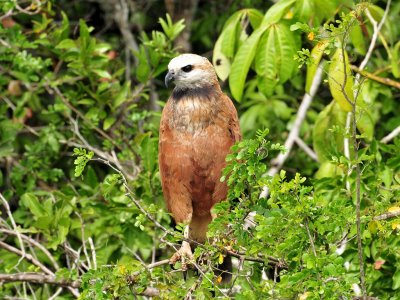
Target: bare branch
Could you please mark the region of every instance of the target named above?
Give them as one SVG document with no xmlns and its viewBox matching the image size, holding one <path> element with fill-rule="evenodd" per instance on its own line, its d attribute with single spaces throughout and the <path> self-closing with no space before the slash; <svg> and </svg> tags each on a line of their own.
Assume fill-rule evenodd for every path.
<svg viewBox="0 0 400 300">
<path fill-rule="evenodd" d="M 390 133 L 386 136 L 382 138 L 380 142 L 385 144 L 389 142 L 394 139 L 394 138 L 400 134 L 400 126 L 397 127 Z"/>
<path fill-rule="evenodd" d="M 40 284 L 51 284 L 65 287 L 80 288 L 80 281 L 72 281 L 61 279 L 57 279 L 56 276 L 47 274 L 39 273 L 21 272 L 23 273 L 5 274 L 0 274 L 0 282 L 4 283 L 13 282 L 28 282 Z"/>
<path fill-rule="evenodd" d="M 309 226 L 308 218 L 305 218 L 305 226 L 307 231 L 307 235 L 308 235 L 311 247 L 312 250 L 315 257 L 317 257 L 317 255 L 315 247 L 314 240 L 312 236 L 310 231 Z"/>
<path fill-rule="evenodd" d="M 168 233 L 172 235 L 172 232 L 159 223 L 149 212 L 147 212 L 141 204 L 139 200 L 138 200 L 133 196 L 134 194 L 130 188 L 127 180 L 123 173 L 118 168 L 114 166 L 107 160 L 102 159 L 100 158 L 96 158 L 98 159 L 93 159 L 94 161 L 98 161 L 110 167 L 120 175 L 123 181 L 123 185 L 127 191 L 126 195 L 135 205 L 140 211 L 160 229 L 163 231 Z"/>
<path fill-rule="evenodd" d="M 312 82 L 310 93 L 306 93 L 303 98 L 302 102 L 298 110 L 295 121 L 290 132 L 288 137 L 284 145 L 287 151 L 284 153 L 280 153 L 272 162 L 274 166 L 270 168 L 267 174 L 270 176 L 273 176 L 278 173 L 281 168 L 289 155 L 296 138 L 298 136 L 302 122 L 304 121 L 307 111 L 314 97 L 321 82 L 323 72 L 323 68 L 321 63 L 318 67 Z M 268 187 L 264 186 L 261 195 L 260 193 L 260 198 L 264 198 L 268 196 L 269 192 Z"/>
<path fill-rule="evenodd" d="M 361 75 L 367 78 L 375 81 L 385 85 L 390 86 L 395 88 L 400 89 L 400 82 L 393 80 L 389 78 L 381 77 L 363 70 L 359 69 L 357 66 L 351 65 L 350 68 Z"/>
<path fill-rule="evenodd" d="M 50 252 L 41 244 L 32 238 L 28 236 L 21 233 L 19 233 L 22 239 L 26 241 L 32 245 L 40 249 L 49 259 L 52 263 L 55 269 L 58 270 L 59 270 L 59 266 L 58 264 Z M 18 234 L 18 232 L 6 229 L 0 228 L 0 232 L 10 235 L 17 236 Z"/>
<path fill-rule="evenodd" d="M 97 258 L 95 249 L 93 241 L 91 237 L 88 238 L 88 239 L 91 250 L 91 253 L 93 262 L 93 266 L 94 270 L 97 270 Z"/>
<path fill-rule="evenodd" d="M 315 161 L 318 162 L 318 157 L 314 151 L 298 136 L 296 138 L 295 136 L 295 141 L 298 146 L 311 158 Z"/>
<path fill-rule="evenodd" d="M 190 300 L 192 299 L 192 295 L 195 290 L 199 287 L 203 280 L 203 275 L 200 275 L 193 285 L 190 288 L 185 296 L 184 300 Z"/>
<path fill-rule="evenodd" d="M 27 253 L 24 253 L 20 250 L 16 248 L 1 241 L 0 242 L 0 248 L 2 248 L 19 256 L 33 264 L 38 267 L 44 272 L 47 274 L 52 275 L 54 275 L 54 273 L 40 262 L 31 255 Z"/>
<path fill-rule="evenodd" d="M 105 132 L 96 126 L 93 125 L 91 121 L 86 118 L 79 110 L 74 107 L 62 93 L 57 86 L 52 86 L 50 82 L 47 82 L 47 86 L 46 84 L 45 87 L 51 94 L 53 90 L 59 97 L 60 97 L 61 101 L 77 115 L 81 118 L 84 122 L 93 127 L 93 129 L 103 137 L 109 141 L 116 148 L 120 150 L 122 150 L 120 146 Z"/>
<path fill-rule="evenodd" d="M 385 220 L 390 218 L 394 218 L 395 217 L 400 216 L 400 209 L 399 211 L 389 212 L 379 215 L 374 217 L 373 220 Z"/>
</svg>

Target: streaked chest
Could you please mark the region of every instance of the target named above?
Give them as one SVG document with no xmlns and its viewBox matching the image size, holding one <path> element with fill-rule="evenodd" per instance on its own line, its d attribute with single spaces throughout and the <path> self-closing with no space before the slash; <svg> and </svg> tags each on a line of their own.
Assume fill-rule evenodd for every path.
<svg viewBox="0 0 400 300">
<path fill-rule="evenodd" d="M 218 115 L 219 109 L 214 99 L 191 97 L 186 98 L 182 98 L 178 100 L 172 100 L 171 105 L 171 115 L 169 121 L 169 127 L 174 130 L 184 133 L 197 134 L 202 134 L 206 128 L 213 124 Z"/>
</svg>

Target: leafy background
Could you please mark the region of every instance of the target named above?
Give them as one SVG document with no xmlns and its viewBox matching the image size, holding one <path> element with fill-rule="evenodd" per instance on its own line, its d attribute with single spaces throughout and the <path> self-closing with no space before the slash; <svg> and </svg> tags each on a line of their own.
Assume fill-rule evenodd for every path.
<svg viewBox="0 0 400 300">
<path fill-rule="evenodd" d="M 364 293 L 380 299 L 397 299 L 400 286 L 399 235 L 400 139 L 394 136 L 400 125 L 399 89 L 400 3 L 388 1 L 359 2 L 332 0 L 231 1 L 227 4 L 216 1 L 20 1 L 6 0 L 1 2 L 0 49 L 0 189 L 1 193 L 0 240 L 0 296 L 6 299 L 127 299 L 150 296 L 171 299 L 195 298 L 280 299 L 351 299 Z M 233 148 L 223 178 L 230 186 L 229 198 L 214 209 L 219 217 L 209 226 L 209 240 L 195 251 L 197 262 L 184 281 L 179 264 L 174 271 L 166 263 L 182 238 L 182 227 L 172 223 L 163 203 L 157 163 L 158 129 L 161 110 L 171 92 L 162 85 L 168 62 L 180 52 L 194 52 L 212 59 L 224 90 L 234 101 L 239 113 L 244 140 Z M 234 255 L 234 281 L 223 287 L 213 271 L 226 254 Z M 311 94 L 314 87 L 318 90 L 307 108 L 302 111 L 304 94 Z"/>
</svg>

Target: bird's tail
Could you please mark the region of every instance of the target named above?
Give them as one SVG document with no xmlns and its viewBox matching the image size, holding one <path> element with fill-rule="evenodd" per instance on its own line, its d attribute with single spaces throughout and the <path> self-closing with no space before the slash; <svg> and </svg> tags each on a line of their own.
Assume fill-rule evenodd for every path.
<svg viewBox="0 0 400 300">
<path fill-rule="evenodd" d="M 230 283 L 230 282 L 232 279 L 232 259 L 230 255 L 226 255 L 228 256 L 224 257 L 222 264 L 218 264 L 217 270 L 215 271 L 215 275 L 221 277 L 221 281 L 220 282 L 221 284 L 225 284 Z"/>
</svg>

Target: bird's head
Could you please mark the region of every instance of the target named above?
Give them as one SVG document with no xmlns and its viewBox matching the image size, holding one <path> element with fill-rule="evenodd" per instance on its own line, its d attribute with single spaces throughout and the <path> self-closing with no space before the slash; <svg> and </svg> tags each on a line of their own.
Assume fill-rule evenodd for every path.
<svg viewBox="0 0 400 300">
<path fill-rule="evenodd" d="M 213 66 L 207 58 L 198 55 L 192 54 L 182 54 L 177 57 L 173 58 L 170 62 L 168 66 L 168 72 L 165 78 L 165 83 L 167 87 L 173 82 L 178 90 L 195 89 L 212 86 L 218 83 L 215 71 Z"/>
</svg>

